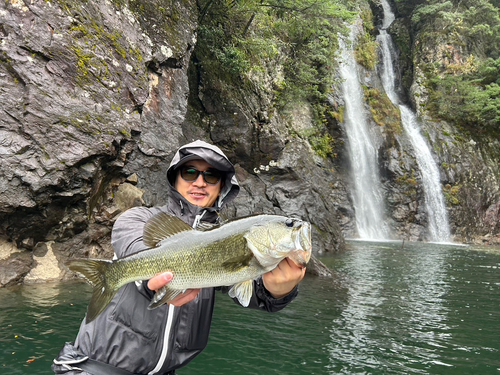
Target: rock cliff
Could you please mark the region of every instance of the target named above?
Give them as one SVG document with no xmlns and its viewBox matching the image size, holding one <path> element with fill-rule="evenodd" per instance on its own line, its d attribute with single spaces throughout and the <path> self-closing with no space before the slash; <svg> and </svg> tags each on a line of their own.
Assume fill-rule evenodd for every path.
<svg viewBox="0 0 500 375">
<path fill-rule="evenodd" d="M 219 145 L 236 165 L 242 193 L 228 211 L 231 217 L 264 212 L 299 216 L 312 222 L 314 247 L 317 253 L 343 250 L 345 237 L 356 237 L 355 215 L 351 201 L 349 169 L 342 118 L 343 100 L 337 89 L 329 96 L 328 113 L 321 125 L 330 152 L 321 154 L 307 135 L 319 131 L 311 102 L 290 103 L 287 114 L 275 105 L 277 81 L 284 73 L 279 57 L 260 71 L 252 72 L 241 85 L 228 83 L 200 61 L 204 57 L 197 54 L 198 2 L 161 0 L 135 1 L 34 0 L 29 2 L 10 0 L 0 5 L 0 130 L 0 286 L 42 280 L 63 279 L 69 276 L 63 262 L 70 257 L 111 257 L 110 230 L 118 214 L 136 205 L 162 205 L 167 199 L 165 171 L 177 147 L 199 138 Z M 389 30 L 398 46 L 401 92 L 420 117 L 422 130 L 438 162 L 453 238 L 457 242 L 500 243 L 500 140 L 491 134 L 470 134 L 451 123 L 434 119 L 429 109 L 430 94 L 423 69 L 430 63 L 447 67 L 451 55 L 455 64 L 467 64 L 468 49 L 441 35 L 441 39 L 425 38 L 409 21 L 416 4 L 399 0 L 395 5 L 397 19 Z M 375 69 L 360 67 L 367 98 L 366 110 L 373 114 L 372 124 L 379 139 L 379 163 L 389 220 L 397 239 L 427 240 L 427 220 L 420 172 L 408 140 L 396 124 L 397 114 L 383 101 L 383 89 Z M 376 25 L 382 10 L 377 2 L 370 2 Z M 326 70 L 333 73 L 336 61 Z"/>
<path fill-rule="evenodd" d="M 457 13 L 457 22 L 461 23 L 462 35 L 450 30 L 456 25 L 448 25 L 439 17 L 417 23 L 415 15 L 422 4 L 409 1 L 397 1 L 392 4 L 397 20 L 390 26 L 390 32 L 399 49 L 400 82 L 410 104 L 419 117 L 422 132 L 431 148 L 440 170 L 440 178 L 446 203 L 453 240 L 460 243 L 500 244 L 500 142 L 497 129 L 486 130 L 478 124 L 461 125 L 440 120 L 432 109 L 436 102 L 435 88 L 430 83 L 431 77 L 440 82 L 448 75 L 468 74 L 478 66 L 480 61 L 491 55 L 491 43 L 486 40 L 475 41 L 468 35 L 467 21 L 460 18 L 460 14 L 471 14 L 466 3 L 447 10 Z M 388 147 L 385 158 L 389 176 L 392 176 L 389 191 L 396 192 L 392 199 L 399 208 L 400 217 L 411 238 L 418 238 L 417 231 L 422 236 L 422 230 L 413 230 L 409 227 L 425 221 L 425 213 L 421 212 L 422 202 L 421 179 L 410 152 L 405 156 L 407 149 L 402 140 L 398 151 Z M 446 101 L 457 100 L 445 92 L 441 92 Z M 498 13 L 498 9 L 489 8 L 485 11 Z M 491 22 L 487 17 L 480 17 L 483 22 Z M 375 7 L 374 12 L 380 16 L 380 8 Z"/>
<path fill-rule="evenodd" d="M 314 227 L 314 246 L 317 252 L 336 251 L 343 248 L 343 240 L 337 221 L 334 203 L 326 187 L 335 177 L 326 176 L 307 142 L 289 137 L 279 120 L 269 119 L 256 94 L 234 101 L 218 95 L 211 82 L 195 83 L 192 88 L 204 108 L 203 113 L 188 104 L 190 89 L 188 67 L 196 41 L 198 10 L 195 1 L 101 1 L 91 2 L 80 0 L 30 1 L 11 0 L 0 4 L 0 105 L 3 114 L 0 126 L 0 286 L 23 282 L 65 278 L 68 272 L 63 263 L 69 257 L 112 257 L 109 240 L 111 227 L 119 213 L 133 206 L 163 204 L 166 200 L 166 169 L 175 149 L 188 141 L 203 139 L 221 146 L 236 164 L 243 192 L 231 209 L 233 216 L 260 212 L 299 215 L 311 221 Z"/>
</svg>

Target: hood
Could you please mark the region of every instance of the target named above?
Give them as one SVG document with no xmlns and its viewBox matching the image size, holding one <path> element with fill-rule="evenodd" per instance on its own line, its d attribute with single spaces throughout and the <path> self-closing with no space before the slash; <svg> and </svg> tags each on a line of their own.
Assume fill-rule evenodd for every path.
<svg viewBox="0 0 500 375">
<path fill-rule="evenodd" d="M 224 182 L 224 186 L 216 203 L 215 209 L 220 209 L 223 205 L 227 204 L 235 199 L 239 192 L 240 188 L 235 176 L 235 169 L 233 165 L 219 147 L 200 140 L 198 140 L 180 147 L 174 156 L 167 171 L 167 175 L 171 191 L 177 193 L 173 186 L 175 178 L 175 171 L 177 167 L 183 164 L 187 161 L 195 159 L 202 159 L 217 169 L 223 172 L 225 177 Z"/>
</svg>

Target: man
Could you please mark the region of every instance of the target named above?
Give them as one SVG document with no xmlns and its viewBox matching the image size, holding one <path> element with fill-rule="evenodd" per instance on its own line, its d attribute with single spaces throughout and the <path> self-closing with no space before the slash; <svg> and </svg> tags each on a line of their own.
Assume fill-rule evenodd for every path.
<svg viewBox="0 0 500 375">
<path fill-rule="evenodd" d="M 168 283 L 174 276 L 168 271 L 143 282 L 130 283 L 121 288 L 105 310 L 94 320 L 87 324 L 83 321 L 74 343 L 66 343 L 51 367 L 56 374 L 128 375 L 133 374 L 174 374 L 175 370 L 187 364 L 206 347 L 213 310 L 215 288 L 194 289 L 188 290 L 172 299 L 169 303 L 152 310 L 147 309 L 154 292 Z M 114 225 L 111 239 L 115 252 L 115 257 L 119 258 L 147 249 L 142 240 L 144 224 L 157 213 L 164 212 L 174 215 L 195 228 L 200 223 L 217 223 L 218 211 L 225 205 L 234 200 L 239 191 L 234 167 L 219 148 L 202 141 L 196 141 L 179 148 L 167 171 L 170 191 L 169 200 L 166 206 L 155 208 L 138 207 L 130 209 L 119 217 Z M 281 309 L 297 296 L 297 284 L 304 278 L 305 271 L 286 258 L 272 271 L 265 274 L 259 279 L 254 281 L 254 292 L 249 307 L 273 312 Z"/>
</svg>

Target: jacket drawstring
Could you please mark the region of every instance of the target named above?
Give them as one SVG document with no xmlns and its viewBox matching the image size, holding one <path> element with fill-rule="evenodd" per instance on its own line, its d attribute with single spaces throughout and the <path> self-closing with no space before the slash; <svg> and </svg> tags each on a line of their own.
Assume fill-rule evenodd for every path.
<svg viewBox="0 0 500 375">
<path fill-rule="evenodd" d="M 202 218 L 207 211 L 205 210 L 204 210 L 200 213 L 202 214 L 196 215 L 196 216 L 194 221 L 192 227 L 196 229 Z"/>
</svg>

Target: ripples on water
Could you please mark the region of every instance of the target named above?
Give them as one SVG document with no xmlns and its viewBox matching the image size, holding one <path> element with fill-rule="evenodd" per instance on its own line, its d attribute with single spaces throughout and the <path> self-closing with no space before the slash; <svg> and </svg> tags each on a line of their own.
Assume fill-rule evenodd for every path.
<svg viewBox="0 0 500 375">
<path fill-rule="evenodd" d="M 87 304 L 90 297 L 90 289 L 86 284 L 78 283 L 47 283 L 14 287 L 0 290 L 0 374 L 27 374 L 34 375 L 51 374 L 50 367 L 52 360 L 57 354 L 65 341 L 73 340 L 78 329 Z"/>
<path fill-rule="evenodd" d="M 217 294 L 216 309 L 208 348 L 187 367 L 179 371 L 179 375 L 212 374 L 479 374 L 500 374 L 500 248 L 470 248 L 429 244 L 374 243 L 351 242 L 347 252 L 321 258 L 335 273 L 334 280 L 308 276 L 301 285 L 299 297 L 280 313 L 270 314 L 238 307 L 225 295 Z M 75 283 L 33 285 L 0 291 L 0 374 L 50 374 L 50 362 L 65 341 L 73 340 L 90 297 L 90 289 L 86 284 Z"/>
</svg>

